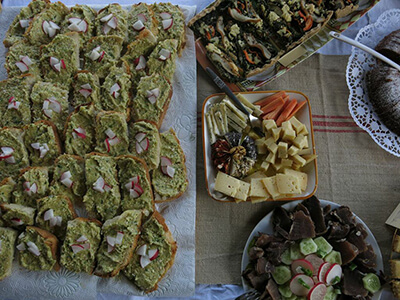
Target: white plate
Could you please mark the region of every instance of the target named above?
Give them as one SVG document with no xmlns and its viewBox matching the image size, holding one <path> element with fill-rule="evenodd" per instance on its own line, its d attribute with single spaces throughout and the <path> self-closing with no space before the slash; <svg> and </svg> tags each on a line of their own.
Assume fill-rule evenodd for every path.
<svg viewBox="0 0 400 300">
<path fill-rule="evenodd" d="M 255 237 L 261 233 L 273 234 L 274 233 L 272 221 L 272 215 L 273 211 L 272 211 L 264 217 L 255 227 L 251 233 L 246 243 L 243 253 L 242 257 L 241 270 L 241 274 L 244 271 L 249 263 L 248 250 L 249 246 L 254 237 Z M 353 213 L 358 223 L 361 223 L 367 231 L 368 235 L 365 241 L 370 244 L 374 250 L 376 257 L 377 266 L 376 270 L 383 270 L 383 261 L 381 252 L 378 244 L 375 238 L 372 233 L 368 227 L 358 216 Z M 336 203 L 324 200 L 320 200 L 322 208 L 329 205 L 334 209 L 342 206 Z M 289 211 L 294 209 L 296 205 L 303 201 L 296 201 L 294 202 L 287 203 L 281 206 Z M 242 277 L 242 282 L 245 292 L 251 288 Z M 373 300 L 377 300 L 380 299 L 381 291 L 374 294 Z"/>
<path fill-rule="evenodd" d="M 346 75 L 347 84 L 350 91 L 348 102 L 349 110 L 355 122 L 360 128 L 364 129 L 381 148 L 394 155 L 400 158 L 400 137 L 388 129 L 384 124 L 380 122 L 379 118 L 376 114 L 369 100 L 366 85 L 366 74 L 376 63 L 376 59 L 369 54 L 357 48 L 352 47 L 352 52 L 347 66 Z M 400 9 L 392 9 L 383 13 L 374 24 L 369 25 L 361 29 L 356 37 L 356 41 L 360 42 L 372 48 L 376 46 L 382 38 L 394 31 L 400 29 L 399 18 L 400 20 Z"/>
<path fill-rule="evenodd" d="M 203 152 L 205 167 L 205 177 L 207 189 L 209 194 L 214 200 L 226 202 L 233 202 L 230 198 L 214 190 L 216 171 L 212 161 L 211 155 L 210 138 L 209 131 L 205 117 L 205 115 L 210 105 L 220 102 L 225 96 L 225 94 L 215 94 L 208 97 L 204 102 L 202 112 Z M 308 142 L 311 145 L 313 153 L 315 154 L 315 146 L 310 103 L 308 98 L 303 93 L 292 91 L 285 91 L 290 97 L 290 99 L 296 99 L 299 101 L 306 101 L 306 105 L 296 114 L 297 119 L 305 124 L 309 131 Z M 308 174 L 308 180 L 307 189 L 303 193 L 291 198 L 278 199 L 279 201 L 296 200 L 302 200 L 310 197 L 316 192 L 318 182 L 317 163 L 315 159 L 314 161 L 306 166 L 303 171 Z M 241 92 L 252 103 L 262 99 L 277 92 L 278 91 L 262 91 L 258 92 Z"/>
</svg>

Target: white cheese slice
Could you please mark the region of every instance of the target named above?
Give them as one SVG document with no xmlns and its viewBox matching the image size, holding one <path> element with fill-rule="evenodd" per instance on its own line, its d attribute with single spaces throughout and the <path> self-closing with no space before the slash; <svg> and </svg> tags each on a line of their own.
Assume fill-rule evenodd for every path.
<svg viewBox="0 0 400 300">
<path fill-rule="evenodd" d="M 301 187 L 299 177 L 287 174 L 277 174 L 276 177 L 276 183 L 278 190 L 279 194 L 297 194 L 301 193 Z"/>
<path fill-rule="evenodd" d="M 284 174 L 295 176 L 299 178 L 300 184 L 300 188 L 303 192 L 304 191 L 307 189 L 308 176 L 307 173 L 301 172 L 295 170 L 289 169 L 284 169 Z"/>
<path fill-rule="evenodd" d="M 252 197 L 270 198 L 270 195 L 266 189 L 262 181 L 264 179 L 262 178 L 253 178 L 251 181 L 250 192 L 249 196 Z"/>
</svg>

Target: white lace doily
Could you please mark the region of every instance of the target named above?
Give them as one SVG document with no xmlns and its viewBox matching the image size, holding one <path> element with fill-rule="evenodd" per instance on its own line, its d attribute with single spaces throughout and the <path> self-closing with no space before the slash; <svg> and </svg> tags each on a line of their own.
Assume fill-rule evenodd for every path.
<svg viewBox="0 0 400 300">
<path fill-rule="evenodd" d="M 366 131 L 379 146 L 388 152 L 400 158 L 400 137 L 388 129 L 380 120 L 373 108 L 368 96 L 366 84 L 366 72 L 373 68 L 376 63 L 376 59 L 371 55 L 357 48 L 353 47 L 352 52 L 347 66 L 346 75 L 347 84 L 350 91 L 350 94 L 348 102 L 349 110 L 353 118 L 357 125 Z M 357 41 L 374 49 L 381 39 L 393 31 L 400 29 L 400 9 L 394 9 L 387 11 L 380 16 L 376 23 L 367 26 L 361 29 L 356 37 Z"/>
</svg>

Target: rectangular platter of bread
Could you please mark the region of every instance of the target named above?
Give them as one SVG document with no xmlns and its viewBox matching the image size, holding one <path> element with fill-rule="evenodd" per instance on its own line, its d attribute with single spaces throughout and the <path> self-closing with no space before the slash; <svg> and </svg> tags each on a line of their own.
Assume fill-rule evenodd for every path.
<svg viewBox="0 0 400 300">
<path fill-rule="evenodd" d="M 0 50 L 0 298 L 15 299 L 95 299 L 98 292 L 131 295 L 168 296 L 168 297 L 193 295 L 195 283 L 195 165 L 196 133 L 196 103 L 192 97 L 196 92 L 195 49 L 193 36 L 186 28 L 186 22 L 194 15 L 195 7 L 174 5 L 170 3 L 95 6 L 79 5 L 68 7 L 62 3 L 45 0 L 34 0 L 25 7 L 4 7 L 0 14 L 0 37 L 3 43 Z"/>
<path fill-rule="evenodd" d="M 307 96 L 299 92 L 293 91 L 256 91 L 237 94 L 238 99 L 253 116 L 260 119 L 263 131 L 261 136 L 251 129 L 246 115 L 237 108 L 229 98 L 222 94 L 215 94 L 210 96 L 204 101 L 202 114 L 203 134 L 203 151 L 205 166 L 206 185 L 210 196 L 215 200 L 222 202 L 237 202 L 256 203 L 266 201 L 302 200 L 312 196 L 316 191 L 318 183 L 318 177 L 315 146 L 312 122 L 311 108 Z"/>
<path fill-rule="evenodd" d="M 329 35 L 329 31 L 334 30 L 342 32 L 357 20 L 380 0 L 328 0 L 324 1 L 308 0 L 264 0 L 260 1 L 244 0 L 216 0 L 193 18 L 188 25 L 194 32 L 196 37 L 197 59 L 203 67 L 212 66 L 226 82 L 235 83 L 240 90 L 253 90 L 281 75 L 308 57 L 332 39 Z"/>
</svg>

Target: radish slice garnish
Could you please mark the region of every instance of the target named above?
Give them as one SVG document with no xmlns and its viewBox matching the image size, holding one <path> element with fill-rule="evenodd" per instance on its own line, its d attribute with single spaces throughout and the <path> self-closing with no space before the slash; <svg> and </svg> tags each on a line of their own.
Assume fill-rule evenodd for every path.
<svg viewBox="0 0 400 300">
<path fill-rule="evenodd" d="M 172 161 L 167 157 L 163 156 L 160 159 L 160 165 L 163 166 L 168 166 L 172 165 Z"/>
<path fill-rule="evenodd" d="M 29 242 L 26 243 L 28 247 L 28 251 L 35 255 L 36 256 L 40 256 L 40 252 L 38 248 L 35 243 L 29 241 Z"/>
<path fill-rule="evenodd" d="M 304 259 L 311 263 L 314 269 L 313 275 L 318 275 L 318 271 L 320 267 L 324 262 L 325 261 L 318 256 L 314 254 L 309 254 L 311 255 L 307 255 Z"/>
<path fill-rule="evenodd" d="M 137 15 L 138 20 L 142 22 L 143 23 L 145 23 L 147 21 L 147 17 L 143 14 L 141 13 Z"/>
<path fill-rule="evenodd" d="M 119 231 L 119 233 L 118 231 L 115 239 L 115 244 L 121 244 L 124 236 L 124 233 Z"/>
<path fill-rule="evenodd" d="M 48 27 L 48 35 L 50 38 L 54 37 L 56 33 L 56 29 L 54 29 L 50 27 L 49 29 Z"/>
<path fill-rule="evenodd" d="M 54 217 L 52 217 L 49 221 L 49 226 L 52 227 L 56 226 L 57 223 L 57 219 Z"/>
<path fill-rule="evenodd" d="M 39 149 L 39 154 L 40 152 L 39 156 L 40 158 L 44 158 L 44 157 L 47 153 L 49 151 L 49 147 L 48 147 L 47 143 L 45 143 L 41 145 Z"/>
<path fill-rule="evenodd" d="M 33 149 L 38 150 L 39 150 L 40 146 L 40 143 L 32 143 L 31 146 Z"/>
<path fill-rule="evenodd" d="M 19 23 L 22 28 L 26 28 L 29 27 L 29 23 L 30 23 L 29 19 L 22 19 L 24 20 L 20 20 Z"/>
<path fill-rule="evenodd" d="M 106 131 L 105 129 L 105 134 L 109 137 L 107 138 L 111 138 L 111 139 L 117 136 L 116 135 L 109 127 Z"/>
<path fill-rule="evenodd" d="M 145 27 L 142 21 L 140 20 L 136 21 L 133 25 L 133 29 L 136 31 L 142 31 Z"/>
<path fill-rule="evenodd" d="M 100 21 L 104 23 L 104 22 L 108 22 L 113 16 L 112 12 L 111 14 L 105 16 L 100 19 Z"/>
<path fill-rule="evenodd" d="M 88 83 L 81 85 L 81 88 L 84 89 L 91 90 L 92 92 L 92 88 L 90 84 Z"/>
<path fill-rule="evenodd" d="M 103 177 L 100 176 L 96 181 L 97 182 L 93 183 L 93 189 L 102 193 L 104 192 L 104 188 L 105 182 L 103 178 Z"/>
<path fill-rule="evenodd" d="M 93 49 L 90 54 L 89 57 L 92 61 L 97 60 L 100 56 L 100 52 L 99 54 L 100 48 L 101 47 L 97 47 L 96 49 Z M 98 51 L 97 49 L 98 48 L 99 48 L 99 49 Z"/>
<path fill-rule="evenodd" d="M 62 184 L 69 188 L 72 188 L 74 182 L 69 178 L 65 178 L 65 179 L 59 181 L 62 183 Z"/>
<path fill-rule="evenodd" d="M 162 25 L 164 30 L 168 30 L 172 27 L 173 23 L 173 19 L 165 19 L 167 20 L 162 20 Z"/>
<path fill-rule="evenodd" d="M 72 134 L 74 138 L 79 138 L 77 137 L 84 139 L 86 138 L 86 133 L 85 129 L 81 128 L 83 127 L 78 127 L 73 130 Z"/>
<path fill-rule="evenodd" d="M 140 132 L 136 134 L 135 137 L 136 141 L 140 142 L 146 137 L 146 133 Z"/>
<path fill-rule="evenodd" d="M 168 12 L 161 12 L 160 15 L 161 19 L 166 20 L 171 19 L 172 17 L 172 15 Z"/>
<path fill-rule="evenodd" d="M 108 27 L 108 24 L 105 24 L 103 27 L 103 33 L 107 35 L 111 30 L 112 29 L 109 25 Z"/>
<path fill-rule="evenodd" d="M 77 239 L 76 242 L 81 243 L 86 242 L 88 240 L 86 236 L 83 235 Z"/>
<path fill-rule="evenodd" d="M 11 156 L 11 157 L 6 158 L 3 160 L 7 163 L 11 164 L 15 164 L 16 162 L 15 158 L 13 157 L 15 156 Z"/>
<path fill-rule="evenodd" d="M 146 255 L 147 249 L 147 245 L 145 244 L 141 246 L 136 250 L 136 252 L 137 254 L 142 256 Z"/>
<path fill-rule="evenodd" d="M 111 246 L 115 246 L 116 242 L 116 239 L 114 237 L 108 236 L 106 238 L 107 243 Z"/>
<path fill-rule="evenodd" d="M 135 184 L 133 188 L 133 190 L 135 190 L 139 195 L 143 194 L 144 190 L 143 189 L 139 184 Z"/>
<path fill-rule="evenodd" d="M 55 71 L 60 72 L 61 70 L 61 63 L 58 63 L 54 65 L 53 68 Z"/>
<path fill-rule="evenodd" d="M 159 55 L 159 60 L 164 61 L 168 59 L 169 57 L 170 59 L 171 53 L 169 50 L 163 48 L 163 49 L 160 50 Z"/>
<path fill-rule="evenodd" d="M 68 21 L 72 24 L 77 24 L 81 22 L 82 20 L 81 18 L 73 17 L 69 18 Z"/>
<path fill-rule="evenodd" d="M 44 214 L 44 221 L 47 221 L 54 217 L 54 213 L 53 209 L 51 209 L 47 210 Z"/>
<path fill-rule="evenodd" d="M 92 91 L 87 89 L 81 89 L 80 88 L 79 93 L 83 95 L 85 99 L 86 98 L 89 97 L 91 95 Z"/>
<path fill-rule="evenodd" d="M 79 253 L 81 251 L 85 250 L 83 245 L 78 244 L 74 244 L 72 245 L 71 246 L 72 250 L 74 254 Z"/>
<path fill-rule="evenodd" d="M 57 24 L 52 21 L 49 21 L 49 23 L 50 27 L 56 30 L 62 29 L 57 25 Z"/>
<path fill-rule="evenodd" d="M 87 24 L 86 20 L 82 20 L 78 25 L 80 33 L 81 32 L 82 32 L 86 33 L 88 29 L 88 22 Z"/>
<path fill-rule="evenodd" d="M 146 67 L 146 60 L 144 56 L 142 55 L 140 56 L 139 57 L 139 58 L 135 60 L 136 65 L 135 70 L 139 71 L 145 69 Z"/>
<path fill-rule="evenodd" d="M 11 222 L 14 226 L 19 226 L 24 224 L 24 223 L 21 219 L 17 218 L 13 218 L 12 217 Z"/>
<path fill-rule="evenodd" d="M 111 190 L 111 186 L 107 184 L 105 184 L 104 187 L 104 191 L 109 192 Z"/>
<path fill-rule="evenodd" d="M 140 195 L 135 189 L 134 191 L 134 189 L 130 189 L 129 194 L 131 198 L 135 199 L 141 196 Z"/>
<path fill-rule="evenodd" d="M 15 63 L 15 64 L 22 73 L 26 72 L 30 69 L 29 68 L 24 62 L 19 61 Z"/>
<path fill-rule="evenodd" d="M 326 262 L 325 261 L 320 267 L 318 271 L 317 278 L 318 276 L 318 281 L 321 282 L 325 283 L 325 276 L 328 270 L 330 269 L 331 265 L 330 263 Z"/>
<path fill-rule="evenodd" d="M 292 279 L 289 286 L 292 293 L 296 295 L 297 296 L 306 296 L 313 287 L 314 286 L 314 282 L 312 278 L 303 274 L 299 274 L 292 278 Z"/>
<path fill-rule="evenodd" d="M 79 32 L 80 30 L 80 28 L 77 23 L 73 23 L 69 25 L 68 28 L 69 30 Z"/>
<path fill-rule="evenodd" d="M 22 242 L 15 247 L 20 251 L 25 251 L 26 249 L 25 243 Z"/>
<path fill-rule="evenodd" d="M 112 95 L 115 99 L 117 94 L 119 95 L 119 93 L 117 93 L 121 88 L 119 84 L 117 83 L 115 83 L 110 89 L 110 95 Z"/>
<path fill-rule="evenodd" d="M 56 218 L 56 224 L 57 226 L 61 226 L 62 224 L 62 218 L 63 217 L 59 216 L 54 217 Z"/>
<path fill-rule="evenodd" d="M 110 253 L 114 250 L 114 246 L 112 246 L 108 244 L 107 250 L 109 254 Z"/>
<path fill-rule="evenodd" d="M 22 103 L 18 101 L 14 101 L 8 104 L 8 109 L 14 109 L 18 110 L 21 104 Z"/>
<path fill-rule="evenodd" d="M 67 172 L 63 172 L 60 177 L 61 180 L 63 180 L 67 178 L 71 178 L 72 176 L 71 172 L 69 171 L 65 171 Z"/>
<path fill-rule="evenodd" d="M 30 191 L 35 194 L 36 192 L 37 194 L 38 188 L 38 187 L 36 183 L 33 183 L 30 187 Z"/>
<path fill-rule="evenodd" d="M 14 151 L 15 150 L 11 147 L 1 147 L 1 149 L 4 155 L 9 155 L 13 153 Z"/>
<path fill-rule="evenodd" d="M 342 269 L 340 265 L 335 263 L 329 268 L 325 275 L 324 280 L 327 285 L 332 285 L 333 282 L 335 282 L 337 277 L 338 277 L 340 281 L 342 274 Z"/>
<path fill-rule="evenodd" d="M 103 59 L 105 55 L 105 51 L 102 51 L 100 54 L 100 56 L 98 60 L 98 62 L 101 62 Z"/>
<path fill-rule="evenodd" d="M 116 17 L 112 17 L 107 23 L 108 26 L 113 29 L 116 29 L 118 25 L 118 21 Z"/>
<path fill-rule="evenodd" d="M 42 24 L 42 29 L 45 34 L 48 34 L 50 27 L 49 23 L 47 22 L 49 21 L 43 21 Z"/>
<path fill-rule="evenodd" d="M 62 58 L 61 61 L 61 67 L 64 69 L 66 69 L 66 65 L 64 60 Z"/>
<path fill-rule="evenodd" d="M 33 62 L 32 61 L 29 57 L 30 56 L 20 56 L 21 62 L 22 62 L 26 65 L 28 66 L 32 65 Z"/>
<path fill-rule="evenodd" d="M 169 176 L 169 177 L 173 178 L 175 173 L 175 169 L 171 166 L 166 166 L 165 168 L 165 172 L 164 174 Z"/>
<path fill-rule="evenodd" d="M 135 184 L 139 184 L 140 180 L 140 176 L 138 175 L 136 176 L 135 176 L 131 178 L 130 179 L 131 182 L 135 185 Z"/>
<path fill-rule="evenodd" d="M 82 244 L 83 248 L 86 250 L 90 249 L 90 243 L 86 243 Z"/>
<path fill-rule="evenodd" d="M 43 111 L 44 115 L 48 118 L 52 118 L 52 115 L 53 111 L 49 109 L 43 109 Z"/>
<path fill-rule="evenodd" d="M 327 292 L 327 287 L 322 283 L 318 283 L 310 290 L 307 296 L 308 300 L 323 300 Z"/>
<path fill-rule="evenodd" d="M 144 268 L 151 263 L 150 258 L 148 256 L 144 256 L 144 255 L 140 257 L 140 264 L 142 268 Z"/>
<path fill-rule="evenodd" d="M 158 88 L 154 88 L 156 89 L 152 89 L 151 92 L 156 98 L 158 98 L 160 94 L 160 89 Z"/>
<path fill-rule="evenodd" d="M 155 260 L 158 256 L 159 254 L 159 250 L 157 249 L 151 249 L 148 251 L 148 255 L 150 260 L 151 261 Z"/>
<path fill-rule="evenodd" d="M 153 94 L 152 96 L 148 97 L 149 102 L 154 105 L 156 103 L 157 99 Z"/>
</svg>

